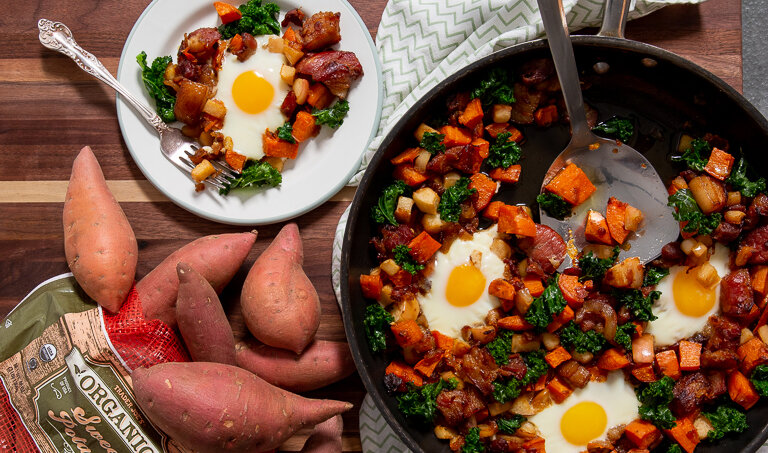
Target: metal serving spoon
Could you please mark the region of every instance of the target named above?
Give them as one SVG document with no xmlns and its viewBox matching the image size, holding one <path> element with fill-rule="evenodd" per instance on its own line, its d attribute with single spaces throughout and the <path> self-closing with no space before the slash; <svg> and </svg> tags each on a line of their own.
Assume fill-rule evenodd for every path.
<svg viewBox="0 0 768 453">
<path fill-rule="evenodd" d="M 597 189 L 585 202 L 573 209 L 572 214 L 561 221 L 549 216 L 540 208 L 540 222 L 553 228 L 567 241 L 572 239 L 574 246 L 580 250 L 587 244 L 584 235 L 586 214 L 589 208 L 604 214 L 609 197 L 614 197 L 642 211 L 644 220 L 637 232 L 627 240 L 631 246 L 629 250 L 621 250 L 620 259 L 636 255 L 644 263 L 658 257 L 664 245 L 678 238 L 679 224 L 673 217 L 673 210 L 667 206 L 667 190 L 659 175 L 648 160 L 636 150 L 616 140 L 599 137 L 592 133 L 587 122 L 576 63 L 561 0 L 538 0 L 539 7 L 570 120 L 572 137 L 568 145 L 555 160 L 546 173 L 542 188 L 568 163 L 574 163 L 584 171 Z M 622 38 L 628 0 L 607 0 L 604 21 L 600 35 Z M 570 256 L 566 258 L 560 269 L 570 266 Z"/>
</svg>

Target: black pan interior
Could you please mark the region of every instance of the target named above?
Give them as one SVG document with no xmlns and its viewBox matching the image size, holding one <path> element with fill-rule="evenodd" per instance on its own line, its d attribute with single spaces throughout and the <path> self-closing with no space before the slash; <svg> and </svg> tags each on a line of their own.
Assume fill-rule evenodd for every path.
<svg viewBox="0 0 768 453">
<path fill-rule="evenodd" d="M 681 58 L 652 46 L 625 40 L 581 36 L 573 38 L 578 66 L 585 86 L 584 97 L 586 102 L 597 109 L 601 121 L 617 115 L 633 118 L 637 133 L 630 144 L 649 159 L 666 183 L 682 169 L 669 161 L 682 131 L 695 136 L 710 132 L 731 140 L 731 153 L 741 149 L 755 170 L 766 177 L 764 150 L 768 149 L 768 123 L 744 98 L 712 74 Z M 381 380 L 390 358 L 370 353 L 362 326 L 363 311 L 367 301 L 362 297 L 358 277 L 377 265 L 368 241 L 377 232 L 368 215 L 382 188 L 391 183 L 392 168 L 389 159 L 414 143 L 411 132 L 425 119 L 440 114 L 449 94 L 469 87 L 490 68 L 501 65 L 515 71 L 523 62 L 550 55 L 545 41 L 535 41 L 510 48 L 487 57 L 442 82 L 417 103 L 399 122 L 386 138 L 367 171 L 353 201 L 342 252 L 342 308 L 348 340 L 364 384 L 389 423 L 412 450 L 423 452 L 449 451 L 447 443 L 436 439 L 431 429 L 410 425 L 398 411 L 395 398 L 387 395 Z M 543 129 L 533 126 L 520 128 L 527 140 L 523 145 L 522 178 L 514 187 L 503 186 L 496 198 L 509 203 L 523 202 L 533 205 L 545 171 L 569 140 L 569 129 L 563 125 Z M 703 453 L 721 451 L 756 451 L 768 436 L 768 402 L 764 398 L 748 412 L 749 430 L 737 437 L 731 437 L 714 444 L 701 443 L 697 451 Z M 611 69 L 602 76 L 593 69 L 597 62 L 607 63 Z"/>
</svg>

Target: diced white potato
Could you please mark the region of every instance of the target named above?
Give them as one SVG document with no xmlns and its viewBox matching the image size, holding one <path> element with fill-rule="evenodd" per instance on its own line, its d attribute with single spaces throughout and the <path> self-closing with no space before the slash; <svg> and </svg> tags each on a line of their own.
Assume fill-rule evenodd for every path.
<svg viewBox="0 0 768 453">
<path fill-rule="evenodd" d="M 437 234 L 443 229 L 446 224 L 440 217 L 439 214 L 425 214 L 422 218 L 422 225 L 425 231 L 430 234 Z"/>
<path fill-rule="evenodd" d="M 439 132 L 435 129 L 429 126 L 424 123 L 421 123 L 417 128 L 415 132 L 414 131 L 414 136 L 419 142 L 423 139 L 423 134 L 426 132 L 438 133 Z"/>
<path fill-rule="evenodd" d="M 266 46 L 267 50 L 273 53 L 283 53 L 284 44 L 284 40 L 279 37 L 270 37 Z"/>
<path fill-rule="evenodd" d="M 428 187 L 423 187 L 413 192 L 413 201 L 418 209 L 426 214 L 437 214 L 437 210 L 440 200 L 440 196 L 432 189 Z"/>
<path fill-rule="evenodd" d="M 212 174 L 216 172 L 216 171 L 211 162 L 206 159 L 201 162 L 191 171 L 191 175 L 195 182 L 199 183 L 203 181 Z"/>
<path fill-rule="evenodd" d="M 446 189 L 451 187 L 457 182 L 461 179 L 462 176 L 457 172 L 448 172 L 450 173 L 446 173 L 443 177 L 443 185 Z"/>
<path fill-rule="evenodd" d="M 408 197 L 400 196 L 398 199 L 396 208 L 394 214 L 395 218 L 401 223 L 405 224 L 409 223 L 411 219 L 414 200 Z"/>
<path fill-rule="evenodd" d="M 414 161 L 414 169 L 421 173 L 426 173 L 426 167 L 432 155 L 429 151 L 422 149 L 419 154 Z"/>
<path fill-rule="evenodd" d="M 392 259 L 388 259 L 383 262 L 380 265 L 381 270 L 385 272 L 385 273 L 390 276 L 394 275 L 400 271 L 401 267 Z"/>
<path fill-rule="evenodd" d="M 280 71 L 280 75 L 283 81 L 284 81 L 291 86 L 294 82 L 296 71 L 294 67 L 283 64 Z"/>
<path fill-rule="evenodd" d="M 505 123 L 510 121 L 512 108 L 511 105 L 501 104 L 495 104 L 493 107 L 493 121 L 496 123 Z"/>
<path fill-rule="evenodd" d="M 630 289 L 639 289 L 642 284 L 644 272 L 643 266 L 638 257 L 631 257 L 613 266 L 606 272 L 604 281 L 609 285 L 617 288 Z"/>
<path fill-rule="evenodd" d="M 219 100 L 215 99 L 208 99 L 203 107 L 203 112 L 214 117 L 219 119 L 223 119 L 226 115 L 227 110 L 223 102 Z"/>
</svg>

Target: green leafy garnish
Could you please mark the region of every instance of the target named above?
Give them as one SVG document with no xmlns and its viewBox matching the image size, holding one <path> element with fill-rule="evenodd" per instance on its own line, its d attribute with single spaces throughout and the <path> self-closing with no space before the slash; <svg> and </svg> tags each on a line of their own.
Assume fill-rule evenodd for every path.
<svg viewBox="0 0 768 453">
<path fill-rule="evenodd" d="M 496 400 L 502 404 L 512 400 L 521 394 L 523 388 L 536 381 L 548 371 L 548 365 L 544 358 L 544 351 L 538 350 L 522 355 L 527 367 L 526 373 L 522 380 L 512 379 L 507 380 L 497 379 L 493 384 L 493 395 Z"/>
<path fill-rule="evenodd" d="M 672 429 L 676 424 L 676 419 L 669 408 L 669 404 L 673 398 L 673 389 L 676 382 L 668 376 L 664 376 L 658 381 L 647 384 L 636 389 L 637 397 L 641 404 L 639 408 L 639 414 L 642 419 L 649 421 L 661 429 Z"/>
<path fill-rule="evenodd" d="M 499 366 L 506 365 L 508 362 L 508 358 L 511 353 L 511 343 L 513 332 L 508 330 L 499 330 L 496 336 L 493 340 L 486 344 L 486 348 Z"/>
<path fill-rule="evenodd" d="M 713 412 L 703 412 L 703 415 L 711 422 L 713 429 L 707 434 L 707 440 L 711 441 L 723 438 L 726 434 L 733 433 L 739 433 L 745 431 L 748 427 L 746 416 L 744 412 L 730 405 L 721 405 Z"/>
<path fill-rule="evenodd" d="M 506 434 L 513 435 L 527 419 L 523 416 L 519 414 L 513 414 L 508 417 L 500 418 L 496 419 L 496 423 L 499 431 Z"/>
<path fill-rule="evenodd" d="M 282 126 L 278 127 L 276 131 L 278 138 L 293 144 L 297 143 L 292 134 L 292 126 L 289 122 L 285 122 Z"/>
<path fill-rule="evenodd" d="M 672 156 L 670 160 L 678 162 L 685 162 L 688 166 L 690 168 L 697 171 L 703 171 L 708 161 L 708 157 L 712 149 L 711 145 L 706 141 L 702 139 L 695 139 L 691 141 L 691 147 L 685 150 L 681 156 Z"/>
<path fill-rule="evenodd" d="M 435 416 L 437 407 L 436 403 L 436 399 L 440 392 L 445 388 L 450 389 L 454 388 L 453 383 L 443 380 L 437 382 L 417 387 L 411 384 L 408 385 L 409 389 L 406 393 L 397 397 L 398 405 L 401 412 L 408 418 L 423 423 L 431 423 Z"/>
<path fill-rule="evenodd" d="M 478 87 L 471 92 L 471 99 L 480 98 L 484 106 L 489 106 L 492 104 L 511 104 L 515 102 L 513 90 L 513 79 L 511 74 L 506 70 L 498 67 L 491 70 L 486 78 L 481 81 Z"/>
<path fill-rule="evenodd" d="M 229 180 L 230 182 L 223 188 L 219 189 L 220 195 L 226 195 L 232 190 L 239 188 L 268 186 L 275 187 L 282 183 L 282 175 L 273 167 L 269 163 L 261 161 L 248 161 L 245 165 L 240 175 Z"/>
<path fill-rule="evenodd" d="M 461 203 L 478 190 L 469 188 L 470 179 L 466 177 L 461 177 L 454 185 L 445 190 L 440 200 L 438 207 L 438 211 L 441 219 L 447 222 L 457 222 L 461 213 Z"/>
<path fill-rule="evenodd" d="M 766 191 L 766 180 L 761 177 L 754 181 L 750 181 L 747 177 L 747 169 L 748 165 L 745 159 L 741 157 L 735 167 L 733 167 L 729 177 L 725 180 L 747 197 L 753 197 Z"/>
<path fill-rule="evenodd" d="M 416 262 L 413 258 L 410 253 L 411 248 L 402 244 L 397 246 L 393 249 L 394 259 L 397 264 L 404 270 L 414 275 L 419 271 L 424 269 L 425 266 Z"/>
<path fill-rule="evenodd" d="M 621 346 L 628 352 L 632 352 L 632 336 L 636 330 L 635 326 L 631 321 L 626 323 L 618 326 L 614 339 L 617 344 Z"/>
<path fill-rule="evenodd" d="M 137 60 L 142 72 L 142 78 L 144 85 L 151 97 L 155 100 L 157 113 L 165 123 L 175 121 L 174 107 L 176 100 L 176 96 L 172 89 L 163 83 L 167 66 L 173 62 L 171 56 L 158 57 L 152 62 L 151 66 L 147 66 L 147 54 L 143 51 L 137 56 Z"/>
<path fill-rule="evenodd" d="M 525 316 L 526 321 L 533 325 L 538 332 L 542 332 L 552 320 L 554 316 L 562 312 L 567 303 L 558 286 L 559 273 L 550 280 L 548 285 L 540 296 L 534 299 Z"/>
<path fill-rule="evenodd" d="M 316 119 L 316 125 L 325 125 L 335 129 L 339 127 L 343 122 L 346 115 L 349 110 L 349 102 L 346 100 L 339 100 L 332 106 L 328 108 L 319 110 L 314 108 L 312 114 Z"/>
<path fill-rule="evenodd" d="M 581 271 L 581 275 L 579 281 L 593 280 L 597 285 L 601 282 L 607 270 L 613 266 L 620 253 L 620 249 L 617 245 L 613 250 L 611 258 L 598 258 L 590 251 L 585 255 L 578 259 L 578 264 Z"/>
<path fill-rule="evenodd" d="M 763 397 L 768 397 L 768 365 L 762 364 L 764 365 L 758 365 L 753 371 L 750 377 L 750 380 L 754 386 L 758 394 Z"/>
<path fill-rule="evenodd" d="M 503 404 L 516 398 L 520 395 L 522 387 L 521 381 L 514 379 L 505 380 L 501 379 L 498 379 L 493 382 L 493 396 L 496 401 Z"/>
<path fill-rule="evenodd" d="M 629 141 L 634 134 L 634 124 L 628 119 L 617 117 L 613 117 L 595 126 L 592 130 L 593 132 L 600 133 L 609 137 L 618 139 L 625 143 Z"/>
<path fill-rule="evenodd" d="M 719 224 L 722 219 L 722 214 L 718 213 L 714 213 L 707 215 L 703 214 L 689 189 L 682 189 L 669 196 L 668 201 L 668 206 L 676 207 L 677 211 L 672 215 L 676 220 L 688 223 L 681 229 L 685 232 L 696 232 L 700 235 L 709 235 Z"/>
<path fill-rule="evenodd" d="M 229 39 L 238 34 L 248 33 L 254 36 L 271 34 L 280 35 L 281 28 L 277 18 L 279 11 L 279 6 L 273 3 L 267 3 L 262 5 L 262 0 L 250 0 L 237 8 L 242 13 L 242 18 L 229 23 L 219 26 L 219 31 L 224 39 Z"/>
<path fill-rule="evenodd" d="M 684 453 L 684 452 L 680 446 L 679 444 L 675 443 L 671 445 L 670 445 L 666 453 Z"/>
<path fill-rule="evenodd" d="M 645 298 L 640 290 L 614 290 L 613 295 L 617 300 L 619 306 L 627 306 L 635 318 L 641 321 L 652 321 L 657 319 L 652 310 L 653 303 L 661 297 L 661 291 L 652 291 Z"/>
<path fill-rule="evenodd" d="M 446 135 L 433 132 L 426 132 L 422 135 L 422 139 L 420 140 L 419 147 L 423 148 L 429 152 L 433 155 L 443 152 L 446 150 L 445 144 L 442 143 Z"/>
<path fill-rule="evenodd" d="M 377 303 L 366 306 L 363 322 L 370 349 L 374 354 L 387 348 L 386 347 L 386 333 L 390 328 L 390 324 L 394 322 L 394 317 Z"/>
<path fill-rule="evenodd" d="M 406 193 L 409 189 L 403 180 L 398 180 L 384 189 L 378 200 L 377 204 L 372 208 L 371 213 L 372 218 L 376 223 L 383 224 L 388 223 L 397 227 L 398 223 L 394 216 L 394 212 L 397 204 L 398 197 Z"/>
<path fill-rule="evenodd" d="M 571 213 L 571 205 L 560 196 L 549 192 L 544 192 L 537 196 L 536 200 L 540 207 L 551 217 L 560 220 L 562 220 Z"/>
<path fill-rule="evenodd" d="M 468 432 L 464 439 L 464 444 L 461 449 L 461 453 L 482 453 L 486 451 L 483 445 L 480 440 L 478 427 L 472 427 Z"/>
<path fill-rule="evenodd" d="M 653 266 L 647 266 L 643 281 L 642 286 L 652 286 L 657 285 L 662 278 L 666 277 L 669 273 L 669 269 L 661 267 Z"/>
<path fill-rule="evenodd" d="M 494 143 L 489 146 L 489 154 L 485 162 L 492 168 L 506 168 L 517 163 L 520 159 L 522 151 L 519 145 L 514 140 L 510 140 L 511 134 L 508 132 L 503 132 L 498 134 Z"/>
<path fill-rule="evenodd" d="M 567 349 L 573 348 L 577 352 L 581 353 L 590 352 L 594 354 L 600 352 L 607 344 L 605 337 L 601 334 L 593 330 L 583 331 L 572 320 L 559 333 L 561 345 Z"/>
<path fill-rule="evenodd" d="M 527 371 L 522 381 L 524 386 L 535 382 L 548 371 L 549 367 L 545 359 L 545 352 L 542 350 L 537 350 L 523 355 L 525 361 L 527 366 Z"/>
</svg>

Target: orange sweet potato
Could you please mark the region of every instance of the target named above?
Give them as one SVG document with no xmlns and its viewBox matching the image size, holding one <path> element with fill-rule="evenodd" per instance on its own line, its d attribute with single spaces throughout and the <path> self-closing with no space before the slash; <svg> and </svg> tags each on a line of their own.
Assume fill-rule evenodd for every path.
<svg viewBox="0 0 768 453">
<path fill-rule="evenodd" d="M 216 362 L 235 365 L 235 343 L 232 331 L 223 308 L 215 291 L 208 282 L 193 267 L 186 263 L 180 262 L 177 266 L 179 285 L 176 307 L 176 317 L 179 329 L 192 359 L 201 362 Z"/>
<path fill-rule="evenodd" d="M 320 322 L 320 301 L 314 286 L 304 272 L 302 266 L 304 257 L 302 244 L 297 225 L 292 222 L 283 227 L 270 245 L 254 263 L 243 285 L 241 300 L 243 314 L 248 329 L 258 340 L 270 346 L 291 350 L 298 354 L 302 352 L 314 337 Z"/>
<path fill-rule="evenodd" d="M 593 194 L 596 189 L 583 171 L 579 167 L 572 163 L 570 163 L 557 174 L 544 188 L 546 190 L 560 196 L 572 205 L 577 206 L 582 203 Z"/>
<path fill-rule="evenodd" d="M 469 128 L 472 128 L 483 120 L 483 113 L 482 102 L 478 97 L 469 102 L 467 106 L 459 117 L 458 119 L 461 124 Z"/>
<path fill-rule="evenodd" d="M 723 182 L 730 174 L 734 160 L 734 156 L 714 146 L 711 152 L 710 156 L 706 165 L 703 170 L 715 178 Z"/>
<path fill-rule="evenodd" d="M 213 3 L 218 15 L 221 19 L 223 24 L 226 24 L 240 19 L 242 16 L 241 12 L 234 6 L 224 2 L 217 2 L 219 1 Z"/>
<path fill-rule="evenodd" d="M 730 398 L 736 403 L 740 405 L 747 410 L 751 408 L 759 400 L 759 396 L 749 379 L 739 371 L 732 371 L 727 378 L 727 387 Z"/>
<path fill-rule="evenodd" d="M 65 253 L 68 265 L 78 283 L 89 296 L 100 305 L 111 312 L 118 312 L 134 282 L 138 255 L 138 248 L 134 233 L 124 213 L 108 188 L 100 167 L 94 155 L 89 147 L 83 147 L 74 162 L 63 209 L 63 224 L 65 244 Z"/>
<path fill-rule="evenodd" d="M 299 142 L 291 143 L 280 138 L 276 134 L 268 130 L 262 135 L 263 147 L 263 151 L 266 156 L 294 159 L 297 157 Z"/>
<path fill-rule="evenodd" d="M 628 204 L 610 196 L 606 209 L 606 220 L 611 237 L 619 244 L 623 244 L 630 232 L 630 231 L 625 228 L 625 215 Z"/>
<path fill-rule="evenodd" d="M 585 228 L 585 238 L 588 242 L 597 243 L 608 245 L 613 245 L 613 241 L 609 232 L 609 228 L 605 217 L 600 213 L 593 210 L 589 210 L 587 216 Z"/>
<path fill-rule="evenodd" d="M 133 372 L 132 379 L 137 402 L 149 419 L 163 431 L 186 448 L 199 452 L 260 451 L 276 448 L 300 429 L 320 423 L 351 408 L 352 404 L 340 401 L 307 399 L 271 385 L 255 375 L 237 367 L 218 363 L 196 362 L 170 362 L 156 365 L 148 369 L 140 368 Z"/>
<path fill-rule="evenodd" d="M 296 114 L 296 118 L 292 127 L 292 134 L 297 142 L 302 142 L 317 134 L 318 130 L 314 116 L 306 111 L 300 111 Z"/>
<path fill-rule="evenodd" d="M 343 421 L 341 415 L 337 415 L 315 426 L 312 433 L 303 446 L 301 453 L 337 453 L 342 451 L 342 443 Z"/>
<path fill-rule="evenodd" d="M 672 428 L 668 430 L 664 430 L 666 434 L 676 441 L 682 448 L 682 449 L 688 453 L 693 453 L 700 440 L 695 427 L 689 418 L 681 418 L 676 421 L 676 425 Z"/>
<path fill-rule="evenodd" d="M 498 231 L 502 233 L 516 234 L 521 236 L 536 237 L 536 225 L 525 209 L 521 206 L 517 206 L 503 205 L 499 210 Z"/>
<path fill-rule="evenodd" d="M 637 447 L 641 449 L 645 449 L 658 440 L 662 435 L 658 428 L 648 421 L 637 419 L 628 424 L 625 429 L 625 436 Z"/>
<path fill-rule="evenodd" d="M 283 349 L 275 348 L 254 341 L 238 343 L 236 347 L 236 358 L 238 366 L 252 372 L 271 384 L 293 392 L 302 392 L 314 390 L 334 383 L 352 374 L 355 368 L 347 343 L 321 340 L 316 340 L 299 355 Z"/>
<path fill-rule="evenodd" d="M 141 301 L 143 314 L 148 319 L 158 319 L 165 322 L 172 328 L 176 328 L 176 304 L 179 285 L 176 268 L 177 264 L 182 261 L 188 263 L 208 281 L 217 293 L 221 292 L 238 270 L 250 251 L 257 235 L 255 230 L 251 232 L 207 236 L 191 242 L 170 255 L 136 284 L 136 289 Z"/>
<path fill-rule="evenodd" d="M 511 184 L 517 183 L 519 181 L 521 173 L 521 165 L 517 164 L 514 164 L 506 168 L 496 168 L 490 171 L 489 176 L 494 179 L 504 183 Z"/>
<path fill-rule="evenodd" d="M 475 173 L 470 178 L 469 189 L 474 189 L 477 191 L 471 195 L 471 200 L 476 211 L 482 211 L 490 203 L 492 198 L 496 193 L 498 189 L 497 183 L 482 173 Z"/>
</svg>

